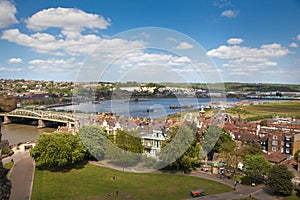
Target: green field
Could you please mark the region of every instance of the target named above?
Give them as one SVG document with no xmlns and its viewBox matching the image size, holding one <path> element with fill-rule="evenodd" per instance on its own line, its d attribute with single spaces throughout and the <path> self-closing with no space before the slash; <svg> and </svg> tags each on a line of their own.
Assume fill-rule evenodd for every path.
<svg viewBox="0 0 300 200">
<path fill-rule="evenodd" d="M 256 120 L 273 117 L 274 115 L 300 118 L 300 102 L 292 101 L 294 102 L 278 102 L 266 103 L 257 105 L 253 105 L 241 107 L 237 107 L 228 109 L 226 109 L 227 112 L 235 115 L 239 115 L 244 119 L 251 121 L 252 120 Z"/>
<path fill-rule="evenodd" d="M 103 199 L 116 199 L 116 191 L 119 190 L 119 195 L 118 199 L 145 199 L 149 200 L 164 199 L 183 199 L 190 198 L 189 193 L 190 190 L 199 188 L 203 188 L 207 195 L 233 191 L 230 187 L 216 182 L 191 176 L 163 174 L 151 174 L 131 173 L 118 171 L 89 164 L 81 166 L 77 169 L 73 169 L 68 172 L 52 172 L 44 170 L 35 170 L 34 184 L 33 185 L 32 200 L 41 199 Z M 116 177 L 114 181 L 112 175 Z"/>
</svg>

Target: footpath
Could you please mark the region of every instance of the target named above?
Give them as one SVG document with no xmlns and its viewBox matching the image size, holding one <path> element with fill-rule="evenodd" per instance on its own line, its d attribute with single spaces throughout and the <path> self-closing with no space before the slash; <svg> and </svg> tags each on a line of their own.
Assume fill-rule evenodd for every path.
<svg viewBox="0 0 300 200">
<path fill-rule="evenodd" d="M 264 186 L 255 186 L 255 187 L 238 184 L 237 183 L 236 190 L 233 192 L 224 193 L 220 194 L 212 195 L 196 198 L 189 198 L 192 199 L 198 199 L 223 200 L 229 200 L 245 198 L 249 197 L 253 197 L 260 200 L 272 200 L 276 199 L 276 195 L 272 195 L 272 193 L 269 188 L 263 185 Z M 211 180 L 227 185 L 233 188 L 234 186 L 234 182 L 228 179 L 220 178 L 218 176 L 206 173 L 205 172 L 195 171 L 190 174 L 190 176 L 194 176 Z"/>
<path fill-rule="evenodd" d="M 16 152 L 10 157 L 4 158 L 3 161 L 4 164 L 9 162 L 13 159 L 14 163 L 13 167 L 10 173 L 8 178 L 11 180 L 12 184 L 12 188 L 11 193 L 10 200 L 30 200 L 31 198 L 32 187 L 33 183 L 34 173 L 34 169 L 35 167 L 33 159 L 30 156 L 29 151 L 25 151 L 23 146 L 20 146 L 19 150 L 15 150 L 14 152 Z"/>
</svg>

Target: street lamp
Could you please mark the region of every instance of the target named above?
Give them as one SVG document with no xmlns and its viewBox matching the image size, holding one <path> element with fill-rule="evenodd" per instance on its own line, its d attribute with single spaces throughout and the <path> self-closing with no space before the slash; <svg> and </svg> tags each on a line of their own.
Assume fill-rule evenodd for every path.
<svg viewBox="0 0 300 200">
<path fill-rule="evenodd" d="M 6 176 L 9 170 L 4 168 L 3 166 L 2 159 L 2 150 L 0 147 L 0 199 L 3 200 L 9 200 L 11 187 L 11 183 L 7 176 Z M 10 96 L 0 96 L 0 112 L 9 112 L 13 110 L 17 107 L 16 104 L 16 100 L 14 97 Z M 2 140 L 1 126 L 2 124 L 0 121 L 0 144 Z"/>
</svg>

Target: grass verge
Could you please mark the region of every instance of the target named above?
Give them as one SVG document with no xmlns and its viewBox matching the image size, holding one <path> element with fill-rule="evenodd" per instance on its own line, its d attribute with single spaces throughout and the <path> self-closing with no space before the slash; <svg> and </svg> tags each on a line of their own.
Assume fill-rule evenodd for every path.
<svg viewBox="0 0 300 200">
<path fill-rule="evenodd" d="M 11 169 L 12 168 L 14 163 L 13 162 L 9 162 L 5 164 L 4 163 L 4 167 L 8 169 Z"/>
</svg>

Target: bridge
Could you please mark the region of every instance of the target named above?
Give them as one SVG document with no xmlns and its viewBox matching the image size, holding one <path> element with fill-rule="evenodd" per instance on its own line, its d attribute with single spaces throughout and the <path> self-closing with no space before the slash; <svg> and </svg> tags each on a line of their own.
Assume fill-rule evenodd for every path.
<svg viewBox="0 0 300 200">
<path fill-rule="evenodd" d="M 46 127 L 45 121 L 49 121 L 54 122 L 61 123 L 65 124 L 70 127 L 75 126 L 75 118 L 71 115 L 69 115 L 65 113 L 53 112 L 49 111 L 33 110 L 19 109 L 14 110 L 8 113 L 0 113 L 0 116 L 4 116 L 4 125 L 5 123 L 9 123 L 11 122 L 10 118 L 18 118 L 31 119 L 38 120 L 38 128 L 41 128 Z"/>
</svg>

